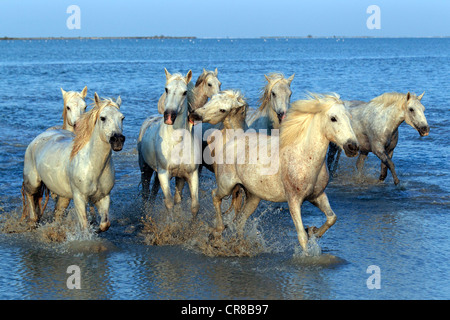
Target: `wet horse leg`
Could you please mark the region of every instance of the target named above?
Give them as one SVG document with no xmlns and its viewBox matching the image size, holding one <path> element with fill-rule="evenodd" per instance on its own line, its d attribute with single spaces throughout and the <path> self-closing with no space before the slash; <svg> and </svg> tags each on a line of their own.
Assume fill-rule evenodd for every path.
<svg viewBox="0 0 450 320">
<path fill-rule="evenodd" d="M 162 189 L 164 196 L 164 202 L 167 210 L 172 210 L 174 205 L 173 197 L 170 190 L 170 183 L 169 185 L 170 179 L 169 174 L 166 170 L 161 170 L 158 174 L 158 179 Z"/>
<path fill-rule="evenodd" d="M 364 151 L 360 151 L 360 153 L 358 157 L 356 165 L 358 173 L 359 175 L 360 173 L 361 176 L 362 172 L 364 166 L 364 163 L 368 155 L 368 152 Z"/>
<path fill-rule="evenodd" d="M 142 196 L 144 201 L 148 201 L 149 189 L 150 181 L 154 171 L 145 163 L 143 159 L 140 159 L 141 174 L 142 192 Z"/>
<path fill-rule="evenodd" d="M 320 238 L 330 227 L 334 225 L 337 219 L 337 217 L 331 208 L 327 197 L 324 191 L 323 193 L 316 198 L 312 200 L 310 200 L 310 202 L 322 211 L 326 216 L 326 221 L 321 227 L 317 229 L 318 228 L 313 227 L 312 230 L 317 238 Z"/>
<path fill-rule="evenodd" d="M 396 146 L 398 142 L 398 128 L 393 134 L 391 141 L 388 147 L 386 150 L 390 159 L 392 160 L 394 149 Z M 380 181 L 384 181 L 387 176 L 387 166 L 383 163 L 381 163 L 381 170 L 379 179 Z"/>
<path fill-rule="evenodd" d="M 392 174 L 394 180 L 394 184 L 397 185 L 399 183 L 399 179 L 398 178 L 395 170 L 395 166 L 393 162 L 385 150 L 381 151 L 374 151 L 374 152 L 377 156 L 382 162 L 382 163 L 388 167 Z"/>
<path fill-rule="evenodd" d="M 301 205 L 303 201 L 304 200 L 299 198 L 294 195 L 290 196 L 288 199 L 289 210 L 295 226 L 297 233 L 299 242 L 305 253 L 307 253 L 307 248 L 308 236 L 304 228 L 301 216 Z"/>
<path fill-rule="evenodd" d="M 191 197 L 191 210 L 193 217 L 194 221 L 196 217 L 199 210 L 200 204 L 199 206 L 198 194 L 199 182 L 198 171 L 194 171 L 191 176 L 187 180 L 190 191 Z"/>
<path fill-rule="evenodd" d="M 55 221 L 60 222 L 62 221 L 62 217 L 66 208 L 68 207 L 71 199 L 70 198 L 66 198 L 59 196 L 58 195 L 57 200 L 54 212 L 55 217 Z"/>
<path fill-rule="evenodd" d="M 185 181 L 183 178 L 176 177 L 175 189 L 174 202 L 176 204 L 180 203 L 182 199 L 182 191 L 184 187 Z"/>
<path fill-rule="evenodd" d="M 256 209 L 258 206 L 261 199 L 258 197 L 248 192 L 247 191 L 246 197 L 246 201 L 239 218 L 237 224 L 237 232 L 239 237 L 242 238 L 244 233 L 244 229 L 246 222 L 250 216 Z"/>
</svg>

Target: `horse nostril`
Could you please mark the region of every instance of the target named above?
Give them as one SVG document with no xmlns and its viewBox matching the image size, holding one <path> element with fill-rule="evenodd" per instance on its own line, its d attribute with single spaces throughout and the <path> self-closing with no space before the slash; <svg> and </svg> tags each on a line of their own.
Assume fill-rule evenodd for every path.
<svg viewBox="0 0 450 320">
<path fill-rule="evenodd" d="M 353 142 L 348 144 L 347 143 L 347 148 L 352 151 L 358 151 L 359 148 L 357 144 Z"/>
</svg>

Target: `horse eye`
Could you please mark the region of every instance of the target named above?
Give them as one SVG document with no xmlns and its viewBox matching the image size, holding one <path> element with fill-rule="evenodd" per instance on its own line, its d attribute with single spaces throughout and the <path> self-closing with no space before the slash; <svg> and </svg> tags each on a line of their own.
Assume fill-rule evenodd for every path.
<svg viewBox="0 0 450 320">
<path fill-rule="evenodd" d="M 227 111 L 224 109 L 220 109 L 220 112 L 225 113 Z"/>
<path fill-rule="evenodd" d="M 213 87 L 212 86 L 209 82 L 208 85 L 209 87 Z"/>
<path fill-rule="evenodd" d="M 334 122 L 338 121 L 337 120 L 336 117 L 331 117 L 331 121 Z"/>
<path fill-rule="evenodd" d="M 183 94 L 183 96 L 186 96 L 187 92 L 188 91 L 184 91 Z"/>
<path fill-rule="evenodd" d="M 275 97 L 276 97 L 276 96 L 275 92 L 272 92 L 272 96 Z"/>
<path fill-rule="evenodd" d="M 168 93 L 168 88 L 165 88 L 165 91 L 167 95 Z"/>
<path fill-rule="evenodd" d="M 67 110 L 71 111 L 70 110 L 70 107 L 68 106 L 67 105 Z"/>
<path fill-rule="evenodd" d="M 105 121 L 106 119 L 106 118 L 102 116 L 103 117 L 100 117 L 101 122 L 102 121 Z"/>
<path fill-rule="evenodd" d="M 410 112 L 414 112 L 414 109 L 412 108 L 409 109 Z"/>
</svg>

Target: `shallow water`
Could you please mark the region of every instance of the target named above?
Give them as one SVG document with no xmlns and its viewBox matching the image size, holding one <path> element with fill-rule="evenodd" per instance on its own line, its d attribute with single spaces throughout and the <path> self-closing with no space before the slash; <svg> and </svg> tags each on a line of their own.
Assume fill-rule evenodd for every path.
<svg viewBox="0 0 450 320">
<path fill-rule="evenodd" d="M 0 299 L 450 299 L 449 265 L 450 247 L 447 216 L 450 208 L 448 150 L 450 39 L 300 39 L 196 40 L 104 40 L 0 41 L 0 169 L 2 180 L 0 187 Z M 338 172 L 327 188 L 327 193 L 338 220 L 322 239 L 310 241 L 312 257 L 305 257 L 298 244 L 295 229 L 285 204 L 262 202 L 249 221 L 245 240 L 234 239 L 232 215 L 226 217 L 228 225 L 223 242 L 212 243 L 208 237 L 215 217 L 209 190 L 215 187 L 214 177 L 204 169 L 200 185 L 201 208 L 196 223 L 190 225 L 189 198 L 186 187 L 184 201 L 172 220 L 167 219 L 160 192 L 154 205 L 145 207 L 139 197 L 140 177 L 137 160 L 136 141 L 140 126 L 147 116 L 156 112 L 156 104 L 165 84 L 164 66 L 171 72 L 186 72 L 191 68 L 196 79 L 203 68 L 211 70 L 218 68 L 222 89 L 237 88 L 244 92 L 251 106 L 256 106 L 265 73 L 280 71 L 287 75 L 296 74 L 292 84 L 293 100 L 303 97 L 305 92 L 337 92 L 345 99 L 368 100 L 386 91 L 426 93 L 422 101 L 431 130 L 429 137 L 420 137 L 416 131 L 403 123 L 400 128 L 400 140 L 393 157 L 401 185 L 394 186 L 391 175 L 382 183 L 378 183 L 379 161 L 370 154 L 362 177 L 356 176 L 354 159 L 342 157 Z M 66 219 L 59 226 L 51 218 L 52 199 L 39 229 L 27 231 L 17 222 L 22 210 L 21 188 L 24 151 L 29 142 L 46 128 L 61 123 L 62 98 L 59 88 L 80 91 L 87 84 L 89 98 L 96 92 L 101 96 L 121 96 L 126 140 L 124 150 L 113 155 L 116 168 L 116 184 L 112 192 L 111 228 L 104 234 L 82 233 L 73 228 L 74 210 L 71 205 Z M 320 226 L 325 220 L 324 215 L 308 202 L 302 206 L 303 224 Z M 81 290 L 67 288 L 67 267 L 78 265 L 81 271 Z M 381 273 L 381 289 L 369 289 L 367 268 L 372 265 L 379 266 Z"/>
</svg>

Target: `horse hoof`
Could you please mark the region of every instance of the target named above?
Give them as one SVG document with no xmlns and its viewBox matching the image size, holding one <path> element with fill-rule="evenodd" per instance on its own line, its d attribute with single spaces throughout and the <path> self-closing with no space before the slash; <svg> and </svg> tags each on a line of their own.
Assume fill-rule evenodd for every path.
<svg viewBox="0 0 450 320">
<path fill-rule="evenodd" d="M 104 232 L 108 230 L 110 226 L 110 222 L 108 221 L 106 222 L 104 222 L 100 223 L 99 229 L 98 229 L 97 233 Z"/>
<path fill-rule="evenodd" d="M 304 230 L 307 232 L 309 238 L 313 237 L 318 232 L 318 228 L 314 226 L 313 227 L 309 227 Z"/>
</svg>

